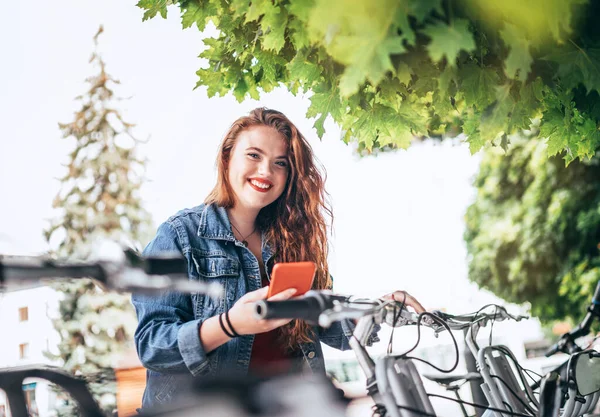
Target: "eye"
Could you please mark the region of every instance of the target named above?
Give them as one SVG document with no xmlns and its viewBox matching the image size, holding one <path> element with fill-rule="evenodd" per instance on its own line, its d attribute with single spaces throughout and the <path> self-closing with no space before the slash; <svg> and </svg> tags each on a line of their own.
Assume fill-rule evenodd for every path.
<svg viewBox="0 0 600 417">
<path fill-rule="evenodd" d="M 276 163 L 276 164 L 282 167 L 287 167 L 288 165 L 286 161 L 279 161 L 277 162 Z"/>
<path fill-rule="evenodd" d="M 258 159 L 259 157 L 260 156 L 256 153 L 249 153 L 248 156 L 253 159 Z"/>
</svg>

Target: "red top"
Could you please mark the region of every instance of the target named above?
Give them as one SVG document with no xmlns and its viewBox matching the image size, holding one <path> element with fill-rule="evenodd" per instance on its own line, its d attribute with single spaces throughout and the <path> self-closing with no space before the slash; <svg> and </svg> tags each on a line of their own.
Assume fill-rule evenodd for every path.
<svg viewBox="0 0 600 417">
<path fill-rule="evenodd" d="M 282 345 L 279 339 L 280 333 L 280 328 L 268 332 L 260 333 L 255 335 L 251 354 L 251 358 L 249 366 L 250 372 L 261 375 L 270 375 L 286 373 L 290 370 L 292 364 L 288 350 Z M 262 277 L 262 286 L 268 286 L 269 283 L 266 277 Z"/>
</svg>

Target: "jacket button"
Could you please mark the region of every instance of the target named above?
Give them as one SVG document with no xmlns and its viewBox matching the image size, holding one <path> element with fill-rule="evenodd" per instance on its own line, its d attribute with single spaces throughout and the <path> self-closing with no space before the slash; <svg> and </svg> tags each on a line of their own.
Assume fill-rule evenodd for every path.
<svg viewBox="0 0 600 417">
<path fill-rule="evenodd" d="M 307 358 L 313 359 L 315 356 L 315 352 L 311 351 L 312 352 L 309 352 L 307 356 L 309 357 Z"/>
</svg>

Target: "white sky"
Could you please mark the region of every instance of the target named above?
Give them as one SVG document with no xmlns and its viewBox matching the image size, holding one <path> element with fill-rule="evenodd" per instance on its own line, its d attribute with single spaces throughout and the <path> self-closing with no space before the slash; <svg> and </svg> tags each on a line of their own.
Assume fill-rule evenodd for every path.
<svg viewBox="0 0 600 417">
<path fill-rule="evenodd" d="M 332 197 L 335 219 L 334 251 L 330 260 L 337 291 L 372 296 L 380 295 L 395 288 L 409 290 L 427 307 L 459 312 L 476 309 L 492 299 L 489 294 L 478 290 L 466 278 L 466 250 L 462 239 L 464 211 L 474 196 L 470 181 L 476 172 L 478 161 L 464 146 L 420 144 L 409 150 L 360 160 L 339 139 L 339 132 L 333 123 L 326 124 L 328 133 L 321 143 L 304 115 L 309 104 L 307 98 L 295 98 L 283 89 L 264 96 L 260 102 L 237 103 L 232 97 L 207 99 L 204 89 L 192 90 L 197 80 L 195 72 L 200 67 L 201 36 L 196 28 L 182 31 L 178 11 L 172 8 L 168 20 L 158 18 L 142 23 L 142 11 L 135 6 L 135 1 L 109 0 L 59 0 L 50 2 L 35 0 L 30 2 L 11 2 L 0 16 L 0 121 L 0 251 L 42 252 L 47 248 L 41 233 L 52 214 L 51 203 L 60 186 L 56 178 L 64 173 L 61 163 L 65 163 L 71 143 L 62 139 L 57 123 L 70 121 L 79 104 L 73 99 L 87 90 L 83 80 L 95 71 L 88 62 L 93 46 L 92 38 L 101 23 L 106 30 L 100 39 L 101 49 L 109 73 L 123 82 L 117 94 L 131 99 L 121 104 L 125 119 L 137 124 L 137 137 L 151 139 L 141 150 L 149 160 L 147 175 L 150 180 L 144 188 L 145 202 L 157 225 L 179 209 L 199 204 L 212 187 L 215 175 L 214 162 L 218 143 L 231 122 L 257 105 L 275 108 L 287 114 L 308 138 L 328 172 L 327 188 Z"/>
</svg>

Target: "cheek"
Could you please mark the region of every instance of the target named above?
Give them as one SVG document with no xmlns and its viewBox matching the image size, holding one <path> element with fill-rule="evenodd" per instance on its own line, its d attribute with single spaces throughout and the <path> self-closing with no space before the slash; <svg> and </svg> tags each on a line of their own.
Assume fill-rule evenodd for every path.
<svg viewBox="0 0 600 417">
<path fill-rule="evenodd" d="M 281 178 L 279 182 L 280 186 L 279 192 L 280 196 L 284 191 L 285 190 L 289 174 L 286 173 L 281 175 Z"/>
</svg>

